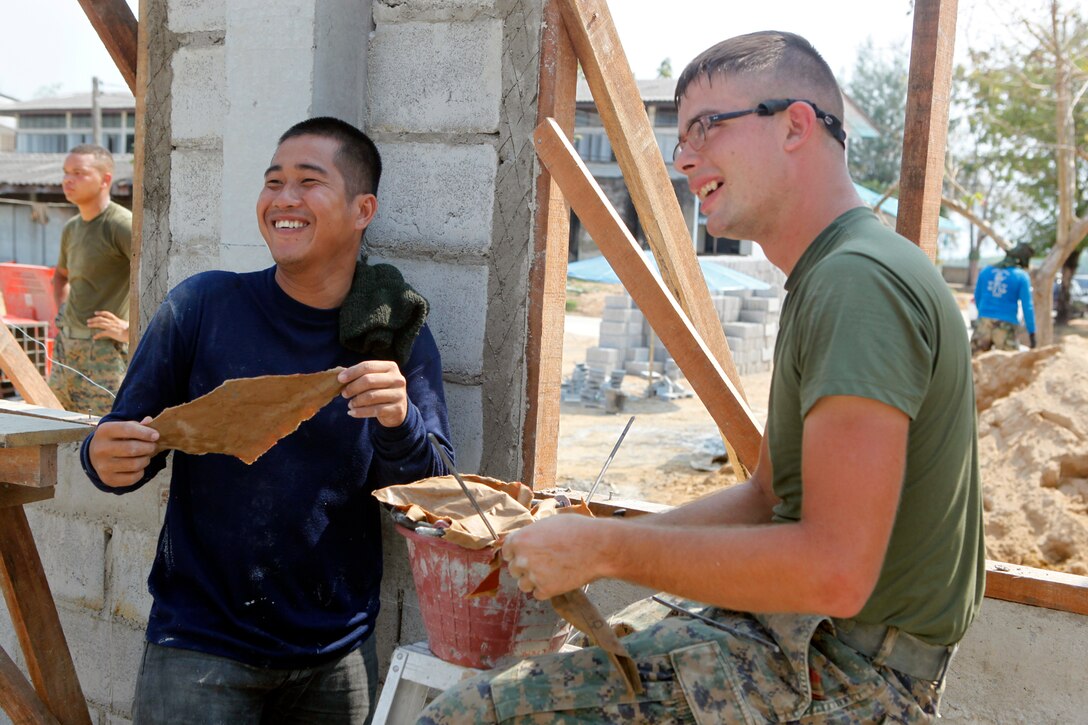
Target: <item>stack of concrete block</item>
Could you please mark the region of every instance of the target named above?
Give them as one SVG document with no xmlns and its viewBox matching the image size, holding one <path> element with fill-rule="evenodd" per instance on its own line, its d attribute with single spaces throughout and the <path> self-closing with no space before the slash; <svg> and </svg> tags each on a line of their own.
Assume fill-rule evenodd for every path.
<svg viewBox="0 0 1088 725">
<path fill-rule="evenodd" d="M 606 296 L 598 345 L 587 350 L 586 359 L 587 375 L 596 380 L 602 380 L 618 368 L 630 374 L 649 378 L 651 367 L 654 373 L 675 379 L 682 375 L 658 336 L 654 333 L 629 294 Z M 765 290 L 734 290 L 711 295 L 738 372 L 747 374 L 769 370 L 772 363 L 774 344 L 778 329 L 780 302 L 777 289 L 773 287 Z"/>
</svg>

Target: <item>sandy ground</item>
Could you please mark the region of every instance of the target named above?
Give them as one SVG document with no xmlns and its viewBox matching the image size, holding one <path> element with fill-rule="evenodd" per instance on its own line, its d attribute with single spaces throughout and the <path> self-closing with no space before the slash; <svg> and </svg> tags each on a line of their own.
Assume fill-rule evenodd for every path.
<svg viewBox="0 0 1088 725">
<path fill-rule="evenodd" d="M 1088 575 L 1088 412 L 1088 321 L 1076 320 L 1071 327 L 1058 328 L 1058 345 L 1023 353 L 987 353 L 976 360 L 976 387 L 980 409 L 980 465 L 984 490 L 984 519 L 989 559 Z M 736 481 L 730 469 L 712 463 L 713 454 L 722 449 L 715 424 L 696 397 L 666 400 L 645 396 L 647 381 L 628 375 L 624 383 L 624 410 L 614 414 L 578 403 L 563 403 L 560 420 L 557 485 L 586 491 L 594 481 L 630 415 L 636 418 L 594 497 L 600 499 L 616 496 L 676 505 Z M 574 314 L 568 314 L 563 361 L 564 379 L 585 356 L 585 349 L 598 341 L 599 301 L 608 289 L 596 288 L 579 301 Z M 742 377 L 743 389 L 757 418 L 765 421 L 770 372 Z"/>
</svg>

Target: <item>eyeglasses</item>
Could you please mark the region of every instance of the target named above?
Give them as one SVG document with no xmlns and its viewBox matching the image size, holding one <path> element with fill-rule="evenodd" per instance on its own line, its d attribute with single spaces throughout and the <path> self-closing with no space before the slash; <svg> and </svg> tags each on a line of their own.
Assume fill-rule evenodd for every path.
<svg viewBox="0 0 1088 725">
<path fill-rule="evenodd" d="M 763 102 L 750 109 L 709 115 L 696 118 L 689 125 L 686 136 L 680 138 L 673 151 L 673 162 L 679 157 L 685 147 L 698 151 L 704 146 L 709 129 L 726 121 L 753 114 L 760 116 L 772 116 L 787 109 L 791 105 L 798 102 L 805 103 L 812 107 L 817 117 L 832 136 L 845 148 L 846 135 L 841 120 L 819 108 L 814 102 L 801 99 L 777 99 Z"/>
</svg>

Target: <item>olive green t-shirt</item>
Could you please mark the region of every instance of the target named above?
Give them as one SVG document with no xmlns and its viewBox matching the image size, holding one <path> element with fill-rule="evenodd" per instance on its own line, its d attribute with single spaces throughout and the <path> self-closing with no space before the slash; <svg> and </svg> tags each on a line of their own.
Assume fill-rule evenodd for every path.
<svg viewBox="0 0 1088 725">
<path fill-rule="evenodd" d="M 813 241 L 790 274 L 777 339 L 767 427 L 775 491 L 781 502 L 775 509 L 776 522 L 800 521 L 802 509 L 802 438 L 804 418 L 821 397 L 845 395 L 874 399 L 903 411 L 910 419 L 906 469 L 898 511 L 884 562 L 874 591 L 855 620 L 866 623 L 891 625 L 936 644 L 952 644 L 962 637 L 981 603 L 984 587 L 984 551 L 977 449 L 977 423 L 969 343 L 964 320 L 944 280 L 922 250 L 883 225 L 869 209 L 857 207 L 839 217 Z"/>
<path fill-rule="evenodd" d="M 61 322 L 77 330 L 87 331 L 86 321 L 98 310 L 107 310 L 127 321 L 129 310 L 129 291 L 132 216 L 131 212 L 115 202 L 111 202 L 103 212 L 88 223 L 78 214 L 67 222 L 62 232 L 61 245 L 57 268 L 67 270 L 70 289 Z"/>
</svg>

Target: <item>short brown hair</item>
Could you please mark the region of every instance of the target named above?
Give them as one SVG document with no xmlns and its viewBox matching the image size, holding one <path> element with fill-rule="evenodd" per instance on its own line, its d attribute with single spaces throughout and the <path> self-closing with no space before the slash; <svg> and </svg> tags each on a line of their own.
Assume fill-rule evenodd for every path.
<svg viewBox="0 0 1088 725">
<path fill-rule="evenodd" d="M 759 31 L 727 39 L 709 48 L 690 62 L 678 78 L 675 95 L 675 100 L 678 106 L 688 86 L 702 76 L 712 81 L 715 76 L 769 75 L 785 81 L 791 88 L 785 95 L 813 101 L 822 109 L 841 119 L 843 115 L 842 93 L 832 71 L 824 59 L 808 41 L 799 35 L 782 31 Z M 780 93 L 781 89 L 775 89 L 774 93 Z"/>
<path fill-rule="evenodd" d="M 68 151 L 69 156 L 75 154 L 92 156 L 94 160 L 94 165 L 104 172 L 112 175 L 114 171 L 114 160 L 109 150 L 102 146 L 95 144 L 81 144 L 74 147 Z"/>
</svg>

